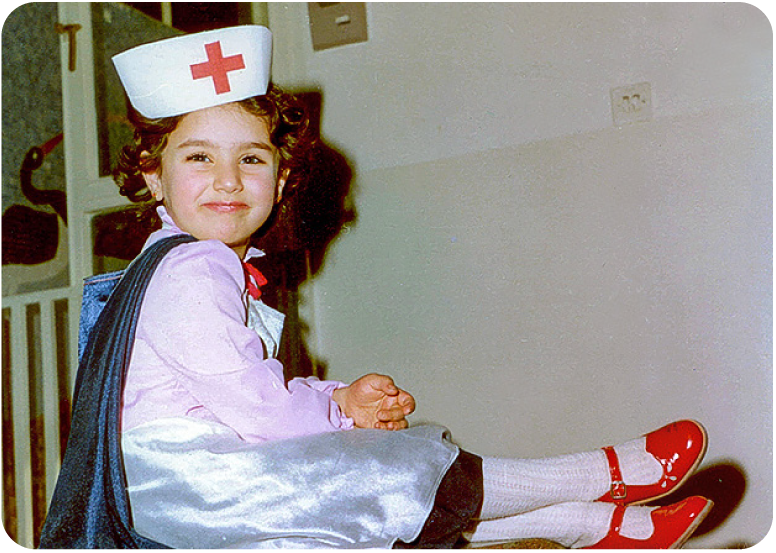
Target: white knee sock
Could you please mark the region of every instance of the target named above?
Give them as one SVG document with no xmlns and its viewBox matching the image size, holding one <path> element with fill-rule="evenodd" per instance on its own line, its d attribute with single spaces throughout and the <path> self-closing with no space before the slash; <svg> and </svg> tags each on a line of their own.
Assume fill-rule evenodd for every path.
<svg viewBox="0 0 776 553">
<path fill-rule="evenodd" d="M 500 542 L 533 538 L 548 539 L 566 547 L 577 548 L 593 545 L 605 537 L 610 529 L 611 519 L 615 508 L 613 504 L 598 502 L 574 502 L 553 505 L 515 516 L 478 522 L 471 532 L 465 533 L 463 537 L 472 542 Z M 652 535 L 654 528 L 650 514 L 654 507 L 627 507 L 619 534 L 632 539 L 647 539 Z"/>
<path fill-rule="evenodd" d="M 609 467 L 603 450 L 594 451 L 544 459 L 512 459 L 483 457 L 483 472 L 484 500 L 479 519 L 486 520 L 511 516 L 558 503 L 580 501 L 592 501 L 599 498 L 610 489 Z M 652 455 L 646 452 L 646 437 L 615 446 L 624 480 L 628 484 L 649 484 L 658 481 L 662 474 L 662 467 Z"/>
</svg>

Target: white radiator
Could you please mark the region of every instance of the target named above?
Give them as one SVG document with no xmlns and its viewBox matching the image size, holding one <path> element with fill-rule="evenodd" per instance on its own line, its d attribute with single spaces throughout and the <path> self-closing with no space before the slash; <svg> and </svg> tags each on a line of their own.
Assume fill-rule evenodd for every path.
<svg viewBox="0 0 776 553">
<path fill-rule="evenodd" d="M 24 547 L 36 547 L 48 505 L 55 486 L 69 426 L 72 389 L 76 371 L 78 321 L 81 299 L 81 289 L 66 288 L 3 298 L 2 398 L 3 464 L 3 524 L 10 537 Z"/>
</svg>

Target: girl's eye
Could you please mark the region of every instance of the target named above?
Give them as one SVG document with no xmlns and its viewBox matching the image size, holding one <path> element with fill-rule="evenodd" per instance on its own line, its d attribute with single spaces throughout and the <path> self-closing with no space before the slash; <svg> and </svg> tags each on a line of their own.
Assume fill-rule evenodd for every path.
<svg viewBox="0 0 776 553">
<path fill-rule="evenodd" d="M 187 161 L 202 162 L 206 162 L 210 161 L 210 159 L 207 154 L 201 153 L 195 153 L 188 155 L 186 158 Z"/>
<path fill-rule="evenodd" d="M 247 155 L 241 159 L 241 163 L 246 164 L 263 164 L 265 163 L 263 159 L 256 155 Z"/>
</svg>

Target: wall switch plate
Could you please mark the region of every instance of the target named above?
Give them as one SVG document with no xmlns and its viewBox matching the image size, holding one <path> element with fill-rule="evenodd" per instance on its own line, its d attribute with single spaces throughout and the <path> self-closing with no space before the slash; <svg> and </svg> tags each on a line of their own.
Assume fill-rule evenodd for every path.
<svg viewBox="0 0 776 553">
<path fill-rule="evenodd" d="M 652 109 L 651 88 L 650 83 L 646 82 L 615 88 L 610 90 L 613 120 L 616 126 L 637 122 L 651 121 L 652 117 Z"/>
<path fill-rule="evenodd" d="M 316 51 L 353 43 L 363 42 L 367 40 L 366 4 L 351 2 L 308 2 L 308 9 L 313 48 Z"/>
</svg>

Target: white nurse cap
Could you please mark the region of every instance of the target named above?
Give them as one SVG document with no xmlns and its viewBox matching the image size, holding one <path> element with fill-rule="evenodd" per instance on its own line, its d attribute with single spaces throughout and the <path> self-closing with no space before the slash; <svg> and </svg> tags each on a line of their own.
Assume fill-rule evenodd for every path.
<svg viewBox="0 0 776 553">
<path fill-rule="evenodd" d="M 245 25 L 181 36 L 142 45 L 116 55 L 112 60 L 132 106 L 145 117 L 152 118 L 172 116 L 265 94 L 269 86 L 272 44 L 271 32 L 265 26 Z"/>
</svg>

